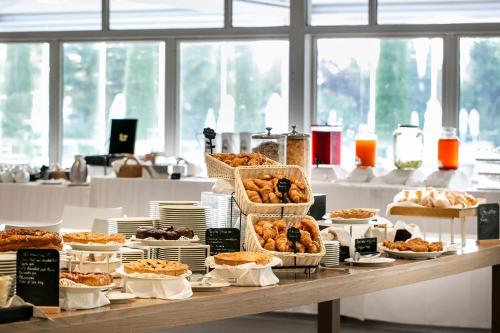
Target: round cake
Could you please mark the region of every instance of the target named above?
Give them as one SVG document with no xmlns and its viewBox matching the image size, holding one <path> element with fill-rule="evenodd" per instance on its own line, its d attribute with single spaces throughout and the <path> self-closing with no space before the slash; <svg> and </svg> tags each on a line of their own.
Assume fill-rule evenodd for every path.
<svg viewBox="0 0 500 333">
<path fill-rule="evenodd" d="M 144 259 L 124 264 L 123 268 L 126 273 L 143 273 L 160 274 L 174 276 L 178 276 L 186 273 L 188 269 L 188 265 L 178 262 L 164 260 L 152 259 Z"/>
</svg>

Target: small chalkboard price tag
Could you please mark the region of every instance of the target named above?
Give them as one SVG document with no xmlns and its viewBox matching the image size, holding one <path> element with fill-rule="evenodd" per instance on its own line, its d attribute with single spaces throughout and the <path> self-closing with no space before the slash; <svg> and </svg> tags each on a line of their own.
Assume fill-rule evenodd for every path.
<svg viewBox="0 0 500 333">
<path fill-rule="evenodd" d="M 399 241 L 403 241 L 403 242 L 411 238 L 412 236 L 412 234 L 408 231 L 405 229 L 398 229 L 395 234 L 394 241 L 394 242 Z"/>
<path fill-rule="evenodd" d="M 478 206 L 477 213 L 477 217 L 478 225 L 477 223 L 478 233 L 478 240 L 487 240 L 494 239 L 498 240 L 500 238 L 499 221 L 499 203 L 492 203 L 490 204 L 482 204 Z"/>
<path fill-rule="evenodd" d="M 281 198 L 284 203 L 285 201 L 285 196 L 290 190 L 291 186 L 291 182 L 290 180 L 286 178 L 283 178 L 278 180 L 277 185 L 278 191 L 282 194 Z"/>
<path fill-rule="evenodd" d="M 27 302 L 36 305 L 45 313 L 55 313 L 60 312 L 59 303 L 59 251 L 52 249 L 22 249 L 17 251 L 16 293 Z"/>
<path fill-rule="evenodd" d="M 240 230 L 235 228 L 210 228 L 206 230 L 206 244 L 210 246 L 210 255 L 215 255 L 222 252 L 236 252 L 240 251 Z"/>
<path fill-rule="evenodd" d="M 368 254 L 377 253 L 377 239 L 378 238 L 375 237 L 371 238 L 363 238 L 355 239 L 355 250 L 361 254 Z"/>
</svg>

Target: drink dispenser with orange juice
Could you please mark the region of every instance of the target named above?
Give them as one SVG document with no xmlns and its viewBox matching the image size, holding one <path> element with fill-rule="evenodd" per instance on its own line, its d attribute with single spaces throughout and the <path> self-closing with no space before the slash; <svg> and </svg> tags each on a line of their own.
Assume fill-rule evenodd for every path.
<svg viewBox="0 0 500 333">
<path fill-rule="evenodd" d="M 459 163 L 459 140 L 457 136 L 456 128 L 450 127 L 443 127 L 442 129 L 441 136 L 438 142 L 438 163 L 439 169 L 444 170 L 454 170 L 458 169 Z"/>
<path fill-rule="evenodd" d="M 376 163 L 376 153 L 377 137 L 374 133 L 372 129 L 367 125 L 364 124 L 359 126 L 359 131 L 355 138 L 356 156 L 356 166 L 362 168 L 375 167 Z"/>
</svg>

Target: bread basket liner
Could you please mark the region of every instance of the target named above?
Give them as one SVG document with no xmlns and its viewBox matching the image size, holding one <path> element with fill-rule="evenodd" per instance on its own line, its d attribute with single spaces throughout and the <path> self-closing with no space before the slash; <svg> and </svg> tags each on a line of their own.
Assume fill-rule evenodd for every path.
<svg viewBox="0 0 500 333">
<path fill-rule="evenodd" d="M 314 202 L 313 192 L 302 167 L 291 165 L 264 165 L 256 167 L 240 167 L 236 168 L 236 178 L 235 183 L 236 201 L 241 210 L 245 214 L 257 213 L 260 214 L 281 214 L 283 206 L 283 214 L 292 215 L 306 215 Z M 288 203 L 284 204 L 254 203 L 249 199 L 243 184 L 243 180 L 255 178 L 267 174 L 273 175 L 282 174 L 288 178 L 292 176 L 296 177 L 304 183 L 307 197 L 307 202 L 303 203 Z"/>
<path fill-rule="evenodd" d="M 228 180 L 235 180 L 235 172 L 236 168 L 229 165 L 219 160 L 211 155 L 212 154 L 205 153 L 205 162 L 207 167 L 207 171 L 208 177 L 212 178 L 216 178 Z M 278 165 L 278 162 L 277 162 L 268 158 L 267 159 L 268 162 Z"/>
<path fill-rule="evenodd" d="M 283 266 L 287 267 L 298 266 L 318 266 L 326 251 L 321 235 L 318 240 L 321 249 L 319 253 L 296 253 L 288 252 L 270 251 L 262 248 L 257 238 L 257 234 L 253 226 L 260 220 L 268 220 L 273 221 L 283 219 L 287 224 L 287 229 L 303 219 L 307 219 L 313 221 L 320 235 L 320 231 L 315 219 L 305 215 L 285 215 L 281 219 L 281 215 L 261 214 L 251 214 L 247 216 L 247 220 L 245 236 L 246 251 L 268 253 L 280 258 L 283 262 Z"/>
</svg>

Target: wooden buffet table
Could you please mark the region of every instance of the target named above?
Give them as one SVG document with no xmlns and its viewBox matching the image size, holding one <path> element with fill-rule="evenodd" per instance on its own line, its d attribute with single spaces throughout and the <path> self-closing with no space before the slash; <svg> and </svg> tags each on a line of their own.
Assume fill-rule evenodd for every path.
<svg viewBox="0 0 500 333">
<path fill-rule="evenodd" d="M 393 266 L 377 268 L 364 268 L 340 266 L 349 270 L 320 270 L 307 278 L 302 274 L 279 274 L 280 284 L 276 286 L 260 288 L 252 287 L 228 287 L 219 292 L 199 292 L 189 299 L 178 301 L 152 300 L 139 299 L 127 304 L 117 304 L 96 309 L 65 312 L 53 316 L 53 321 L 34 319 L 29 321 L 0 325 L 0 332 L 136 332 L 145 332 L 254 314 L 314 303 L 318 303 L 318 333 L 340 332 L 339 323 L 340 298 L 363 294 L 438 278 L 486 267 L 493 266 L 492 280 L 492 333 L 500 333 L 500 245 L 481 245 L 479 248 L 471 244 L 456 255 L 448 255 L 432 260 L 419 261 L 397 260 Z"/>
</svg>

